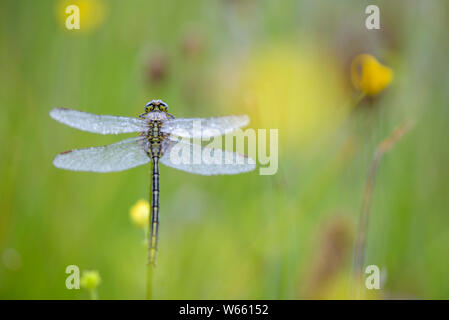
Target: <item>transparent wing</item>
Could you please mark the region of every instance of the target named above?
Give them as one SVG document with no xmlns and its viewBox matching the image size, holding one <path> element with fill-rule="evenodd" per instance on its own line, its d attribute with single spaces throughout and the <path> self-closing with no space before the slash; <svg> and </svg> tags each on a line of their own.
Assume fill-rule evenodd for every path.
<svg viewBox="0 0 449 320">
<path fill-rule="evenodd" d="M 205 139 L 229 133 L 241 127 L 243 127 L 249 124 L 249 117 L 246 115 L 240 115 L 238 116 L 229 116 L 209 118 L 185 118 L 171 119 L 164 122 L 161 130 L 162 132 L 185 138 L 205 138 Z"/>
<path fill-rule="evenodd" d="M 136 118 L 105 115 L 98 115 L 65 108 L 56 108 L 50 111 L 50 116 L 54 119 L 73 128 L 94 133 L 105 134 L 114 134 L 134 132 L 139 132 L 143 130 L 146 125 L 145 121 Z"/>
<path fill-rule="evenodd" d="M 205 175 L 237 174 L 247 172 L 254 170 L 256 166 L 254 160 L 248 156 L 233 152 L 226 151 L 219 149 L 210 148 L 188 142 L 184 140 L 177 141 L 165 140 L 163 144 L 164 153 L 160 160 L 161 164 L 180 170 L 196 174 Z"/>
<path fill-rule="evenodd" d="M 150 160 L 146 153 L 145 140 L 143 137 L 136 137 L 127 139 L 114 144 L 103 146 L 71 150 L 61 153 L 54 158 L 53 163 L 55 167 L 68 170 L 79 171 L 104 172 L 111 172 L 124 170 L 148 163 Z"/>
</svg>

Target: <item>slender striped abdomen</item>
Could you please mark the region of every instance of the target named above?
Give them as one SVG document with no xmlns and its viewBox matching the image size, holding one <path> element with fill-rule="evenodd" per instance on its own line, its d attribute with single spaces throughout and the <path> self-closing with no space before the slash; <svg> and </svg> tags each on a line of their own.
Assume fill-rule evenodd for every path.
<svg viewBox="0 0 449 320">
<path fill-rule="evenodd" d="M 158 238 L 159 216 L 159 195 L 160 191 L 159 184 L 159 157 L 155 155 L 152 159 L 152 182 L 151 189 L 152 195 L 151 200 L 151 218 L 150 222 L 149 245 L 149 257 L 148 264 L 155 266 L 156 255 L 158 246 Z"/>
</svg>

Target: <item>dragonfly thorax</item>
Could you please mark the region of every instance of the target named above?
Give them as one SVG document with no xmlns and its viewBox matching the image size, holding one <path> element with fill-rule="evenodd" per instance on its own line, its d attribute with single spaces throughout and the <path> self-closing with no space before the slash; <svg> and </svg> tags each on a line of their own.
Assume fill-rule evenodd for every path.
<svg viewBox="0 0 449 320">
<path fill-rule="evenodd" d="M 144 119 L 149 123 L 152 121 L 166 121 L 166 120 L 174 118 L 175 117 L 166 112 L 160 111 L 150 111 L 152 112 L 147 112 L 139 116 Z"/>
<path fill-rule="evenodd" d="M 174 117 L 166 112 L 158 111 L 153 111 L 145 114 L 143 117 L 146 121 L 148 126 L 146 131 L 142 133 L 145 137 L 147 142 L 147 146 L 146 150 L 149 157 L 152 159 L 156 157 L 160 158 L 163 154 L 161 144 L 167 135 L 162 132 L 162 126 L 165 121 L 169 119 L 173 119 Z"/>
</svg>

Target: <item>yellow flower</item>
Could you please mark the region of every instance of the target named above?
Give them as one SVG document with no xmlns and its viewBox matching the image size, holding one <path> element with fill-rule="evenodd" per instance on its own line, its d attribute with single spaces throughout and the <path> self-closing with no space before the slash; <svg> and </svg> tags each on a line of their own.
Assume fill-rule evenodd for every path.
<svg viewBox="0 0 449 320">
<path fill-rule="evenodd" d="M 305 41 L 295 44 L 288 42 L 281 42 L 259 48 L 250 52 L 247 58 L 239 63 L 237 59 L 224 66 L 219 83 L 218 93 L 219 99 L 226 102 L 225 108 L 236 108 L 225 112 L 245 113 L 250 116 L 252 128 L 272 128 L 279 129 L 279 141 L 301 146 L 314 145 L 319 137 L 328 136 L 335 130 L 348 113 L 347 98 L 343 89 L 343 75 L 339 73 L 338 66 L 332 56 L 327 55 L 327 50 L 316 43 Z"/>
<path fill-rule="evenodd" d="M 147 227 L 149 219 L 149 213 L 150 209 L 149 204 L 146 200 L 140 200 L 133 206 L 132 206 L 129 212 L 131 220 L 136 226 L 140 228 L 144 228 Z"/>
<path fill-rule="evenodd" d="M 79 9 L 79 15 L 80 27 L 79 31 L 90 31 L 95 29 L 102 24 L 105 18 L 107 12 L 107 8 L 102 0 L 60 0 L 56 6 L 56 13 L 60 24 L 65 28 L 66 24 L 66 21 L 69 16 L 66 12 L 66 8 L 71 5 L 76 5 Z"/>
<path fill-rule="evenodd" d="M 101 279 L 98 271 L 94 270 L 90 271 L 84 271 L 80 280 L 80 283 L 82 287 L 88 290 L 92 290 L 96 289 L 101 282 Z"/>
<path fill-rule="evenodd" d="M 383 65 L 374 57 L 368 54 L 360 54 L 353 59 L 351 66 L 351 77 L 354 87 L 366 94 L 372 96 L 376 95 L 386 88 L 389 85 L 393 78 L 393 71 L 388 67 Z"/>
</svg>

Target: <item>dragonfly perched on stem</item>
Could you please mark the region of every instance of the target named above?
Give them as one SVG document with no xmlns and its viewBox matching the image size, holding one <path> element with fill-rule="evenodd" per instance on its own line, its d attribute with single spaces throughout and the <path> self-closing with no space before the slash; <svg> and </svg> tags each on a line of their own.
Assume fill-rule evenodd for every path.
<svg viewBox="0 0 449 320">
<path fill-rule="evenodd" d="M 181 170 L 196 174 L 206 175 L 235 174 L 251 171 L 255 169 L 255 161 L 250 157 L 234 152 L 204 147 L 186 140 L 192 138 L 207 139 L 229 133 L 250 123 L 247 115 L 206 118 L 176 118 L 168 112 L 168 105 L 160 100 L 152 100 L 145 105 L 145 112 L 137 118 L 105 115 L 98 115 L 65 108 L 56 108 L 50 111 L 50 115 L 53 119 L 74 128 L 94 133 L 105 134 L 114 134 L 136 132 L 140 135 L 110 145 L 65 151 L 54 158 L 53 163 L 55 167 L 74 171 L 111 172 L 124 170 L 145 164 L 151 161 L 152 165 L 151 200 L 151 216 L 149 224 L 149 246 L 148 263 L 154 267 L 158 243 L 159 209 L 159 197 L 160 193 L 159 178 L 159 163 Z M 216 160 L 203 162 L 204 153 Z M 184 157 L 180 159 L 179 150 L 184 151 Z"/>
</svg>

